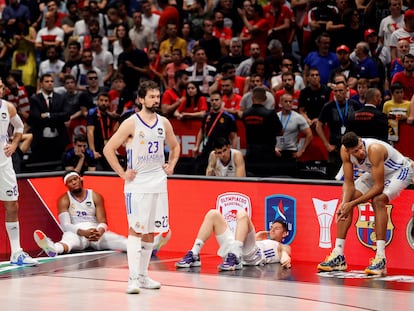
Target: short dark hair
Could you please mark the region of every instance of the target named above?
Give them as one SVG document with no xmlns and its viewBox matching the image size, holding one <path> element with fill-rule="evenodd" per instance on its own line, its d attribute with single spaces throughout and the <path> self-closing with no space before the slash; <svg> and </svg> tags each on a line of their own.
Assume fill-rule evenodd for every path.
<svg viewBox="0 0 414 311">
<path fill-rule="evenodd" d="M 151 80 L 148 80 L 141 82 L 138 88 L 138 97 L 141 98 L 145 98 L 145 97 L 147 94 L 148 90 L 155 90 L 153 89 L 159 90 L 160 88 L 160 86 L 155 82 Z"/>
<path fill-rule="evenodd" d="M 278 223 L 282 225 L 284 231 L 287 232 L 288 230 L 287 223 L 284 221 L 280 219 L 277 219 L 272 222 L 270 228 L 274 223 Z"/>
<path fill-rule="evenodd" d="M 185 70 L 177 70 L 174 74 L 174 81 L 178 81 L 178 79 L 179 79 L 186 75 L 188 76 L 190 74 Z"/>
<path fill-rule="evenodd" d="M 76 134 L 73 139 L 73 141 L 76 145 L 77 142 L 87 142 L 87 138 L 86 135 L 82 134 Z"/>
<path fill-rule="evenodd" d="M 351 131 L 347 133 L 343 136 L 341 141 L 345 148 L 352 148 L 357 146 L 359 142 L 360 137 L 355 133 Z"/>
<path fill-rule="evenodd" d="M 391 84 L 390 88 L 391 94 L 395 92 L 397 90 L 402 90 L 400 89 L 404 90 L 405 89 L 403 84 L 400 82 L 396 82 L 392 84 Z"/>
<path fill-rule="evenodd" d="M 213 142 L 212 146 L 214 150 L 215 149 L 220 149 L 226 146 L 230 145 L 229 139 L 226 137 L 217 137 Z"/>
</svg>

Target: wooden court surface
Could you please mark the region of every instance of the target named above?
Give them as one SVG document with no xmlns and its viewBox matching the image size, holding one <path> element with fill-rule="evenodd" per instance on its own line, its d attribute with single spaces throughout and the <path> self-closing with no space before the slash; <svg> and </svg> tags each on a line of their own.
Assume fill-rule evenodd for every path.
<svg viewBox="0 0 414 311">
<path fill-rule="evenodd" d="M 61 310 L 89 311 L 110 310 L 120 311 L 129 310 L 151 311 L 162 310 L 336 310 L 412 310 L 414 305 L 414 278 L 413 271 L 388 271 L 388 279 L 367 278 L 358 271 L 364 267 L 349 267 L 356 272 L 342 275 L 326 274 L 322 275 L 317 273 L 315 263 L 293 262 L 293 269 L 286 270 L 275 264 L 257 267 L 245 267 L 241 270 L 230 272 L 217 272 L 217 266 L 220 262 L 220 258 L 213 255 L 205 255 L 201 257 L 202 267 L 176 270 L 174 265 L 185 253 L 160 253 L 151 259 L 149 276 L 163 284 L 161 290 L 150 290 L 142 289 L 140 295 L 126 295 L 125 290 L 127 285 L 128 271 L 125 253 L 109 252 L 92 252 L 64 255 L 53 259 L 40 257 L 41 264 L 36 267 L 13 268 L 5 262 L 0 263 L 0 292 L 1 310 Z"/>
</svg>

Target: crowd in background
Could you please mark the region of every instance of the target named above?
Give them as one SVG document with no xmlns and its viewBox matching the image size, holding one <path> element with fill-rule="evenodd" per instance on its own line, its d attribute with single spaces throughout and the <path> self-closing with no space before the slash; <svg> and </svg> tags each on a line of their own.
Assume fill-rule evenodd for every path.
<svg viewBox="0 0 414 311">
<path fill-rule="evenodd" d="M 271 175 L 278 175 L 279 168 L 298 161 L 317 136 L 329 154 L 328 162 L 332 165 L 327 177 L 333 177 L 339 163 L 338 152 L 342 134 L 351 130 L 364 137 L 373 137 L 393 143 L 400 139 L 398 128 L 402 121 L 412 125 L 414 117 L 414 2 L 398 0 L 152 0 L 53 0 L 49 1 L 3 0 L 0 4 L 0 73 L 6 87 L 4 99 L 14 103 L 25 125 L 23 139 L 14 161 L 16 172 L 53 169 L 100 170 L 110 170 L 102 153 L 103 147 L 122 121 L 140 108 L 135 95 L 139 82 L 148 79 L 158 82 L 162 92 L 159 114 L 185 122 L 189 119 L 201 120 L 200 127 L 193 129 L 197 139 L 193 155 L 202 157 L 212 151 L 213 139 L 221 135 L 229 139 L 233 148 L 237 148 L 237 128 L 233 124 L 219 132 L 216 124 L 240 121 L 246 126 L 247 154 L 252 150 L 272 153 L 266 161 L 278 162 Z M 261 105 L 272 112 L 271 120 L 278 124 L 264 124 L 263 112 L 254 110 Z M 250 152 L 245 167 L 253 167 L 252 162 L 267 164 Z M 210 94 L 218 94 L 222 105 L 215 107 L 210 100 Z M 249 175 L 264 176 L 271 171 L 265 168 Z M 197 173 L 202 174 L 207 163 L 195 164 Z M 260 131 L 251 127 L 253 119 L 261 125 Z M 120 161 L 124 161 L 125 149 L 119 151 Z"/>
</svg>

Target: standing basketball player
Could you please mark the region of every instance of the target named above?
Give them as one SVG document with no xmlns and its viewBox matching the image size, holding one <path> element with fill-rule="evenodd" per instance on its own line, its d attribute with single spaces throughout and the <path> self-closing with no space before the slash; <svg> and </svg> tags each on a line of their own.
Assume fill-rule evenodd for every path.
<svg viewBox="0 0 414 311">
<path fill-rule="evenodd" d="M 344 176 L 342 202 L 337 210 L 337 236 L 334 250 L 324 261 L 318 265 L 318 269 L 322 271 L 347 270 L 347 266 L 344 255 L 344 247 L 346 235 L 353 218 L 353 208 L 359 204 L 371 201 L 374 211 L 375 219 L 376 249 L 376 256 L 365 270 L 366 275 L 386 275 L 385 244 L 388 218 L 387 209 L 387 204 L 399 195 L 411 182 L 413 175 L 412 161 L 405 157 L 390 145 L 380 140 L 358 137 L 353 131 L 343 135 L 340 153 L 343 164 Z M 354 183 L 354 165 L 364 172 Z"/>
<path fill-rule="evenodd" d="M 4 202 L 5 212 L 5 226 L 9 239 L 11 250 L 11 257 L 10 262 L 12 265 L 27 266 L 37 265 L 37 261 L 33 259 L 26 253 L 22 249 L 20 243 L 20 233 L 18 217 L 18 188 L 16 176 L 13 166 L 11 157 L 17 148 L 22 137 L 23 129 L 23 123 L 16 110 L 13 104 L 0 99 L 0 144 L 1 148 L 0 155 L 0 200 Z M 4 84 L 0 78 L 0 98 L 3 97 Z M 11 142 L 8 131 L 10 123 L 14 129 Z"/>
<path fill-rule="evenodd" d="M 173 131 L 171 124 L 166 118 L 159 115 L 155 112 L 160 106 L 160 92 L 158 84 L 152 81 L 145 81 L 139 86 L 138 97 L 143 109 L 123 122 L 104 148 L 104 154 L 113 170 L 125 181 L 124 189 L 129 229 L 129 234 L 127 244 L 127 252 L 129 271 L 129 280 L 126 292 L 130 294 L 139 294 L 139 288 L 159 289 L 162 285 L 148 277 L 148 267 L 152 251 L 154 238 L 154 231 L 165 232 L 169 230 L 168 212 L 167 175 L 172 174 L 180 154 L 180 147 Z M 125 171 L 117 160 L 116 150 L 126 141 L 127 168 Z M 164 140 L 169 147 L 169 159 L 165 164 L 164 151 Z"/>
</svg>

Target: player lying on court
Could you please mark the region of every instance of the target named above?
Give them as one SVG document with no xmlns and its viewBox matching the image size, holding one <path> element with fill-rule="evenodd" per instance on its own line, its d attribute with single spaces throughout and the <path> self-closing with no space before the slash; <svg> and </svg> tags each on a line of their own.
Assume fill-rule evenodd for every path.
<svg viewBox="0 0 414 311">
<path fill-rule="evenodd" d="M 290 247 L 281 243 L 282 239 L 288 234 L 286 223 L 276 220 L 271 226 L 270 231 L 260 231 L 256 233 L 253 223 L 245 211 L 239 211 L 237 214 L 237 222 L 235 236 L 231 231 L 222 215 L 216 210 L 211 210 L 207 212 L 201 225 L 193 246 L 182 259 L 175 264 L 177 268 L 184 268 L 201 266 L 200 253 L 201 248 L 211 235 L 214 232 L 219 245 L 218 255 L 225 261 L 218 266 L 218 271 L 228 271 L 241 269 L 243 265 L 262 265 L 272 263 L 279 263 L 286 268 L 290 268 L 291 264 L 291 251 Z"/>
<path fill-rule="evenodd" d="M 61 241 L 55 243 L 40 230 L 35 230 L 34 235 L 35 241 L 42 250 L 50 257 L 54 257 L 59 254 L 71 252 L 73 250 L 83 250 L 89 247 L 98 250 L 103 250 L 108 249 L 126 251 L 127 238 L 107 230 L 106 215 L 103 197 L 98 193 L 90 189 L 83 188 L 83 180 L 77 171 L 70 171 L 64 174 L 64 182 L 69 190 L 58 199 L 58 215 L 60 223 L 64 232 Z"/>
<path fill-rule="evenodd" d="M 367 138 L 360 138 L 353 131 L 342 136 L 341 157 L 343 163 L 344 181 L 342 191 L 342 201 L 336 212 L 337 228 L 337 236 L 334 249 L 324 261 L 317 266 L 319 271 L 343 271 L 347 269 L 344 253 L 345 239 L 353 218 L 353 209 L 359 204 L 371 201 L 374 210 L 376 243 L 377 248 L 375 258 L 371 260 L 369 266 L 365 269 L 365 273 L 371 275 L 386 275 L 385 245 L 388 219 L 387 204 L 395 198 L 411 183 L 413 176 L 413 162 L 404 156 L 390 145 L 380 140 Z M 354 181 L 354 165 L 364 173 Z"/>
</svg>

